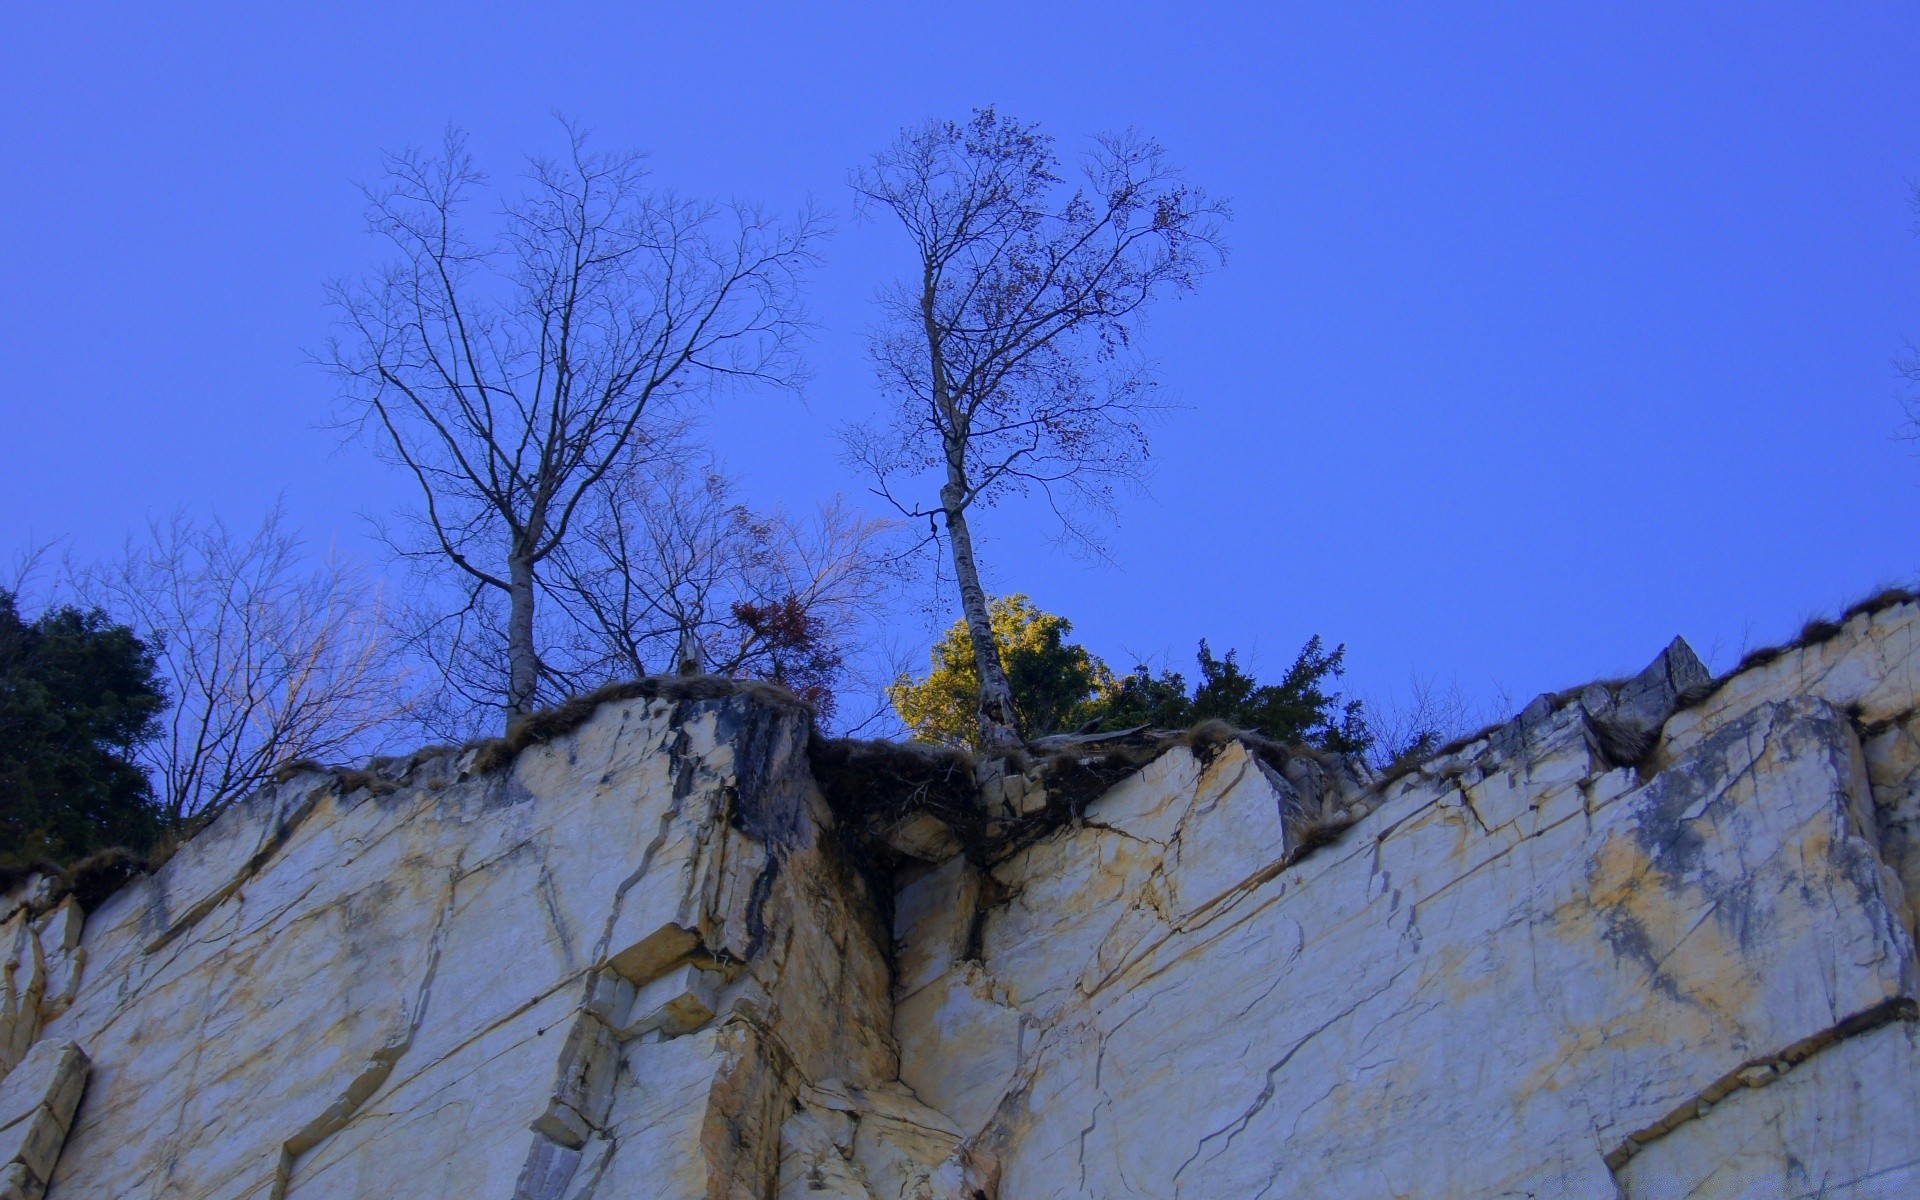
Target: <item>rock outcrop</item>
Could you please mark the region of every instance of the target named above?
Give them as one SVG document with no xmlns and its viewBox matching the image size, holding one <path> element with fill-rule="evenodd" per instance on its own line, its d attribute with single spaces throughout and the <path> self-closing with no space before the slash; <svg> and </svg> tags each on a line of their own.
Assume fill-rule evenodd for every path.
<svg viewBox="0 0 1920 1200">
<path fill-rule="evenodd" d="M 1909 897 L 1920 883 L 1920 603 L 1855 614 L 1832 635 L 1715 682 L 1680 641 L 1635 678 L 1540 698 L 1509 723 L 1394 776 L 1222 730 L 1049 740 L 987 771 L 956 755 L 811 743 L 805 710 L 758 689 L 624 695 L 508 758 L 494 749 L 426 752 L 367 772 L 301 771 L 225 814 L 170 861 L 87 912 L 32 881 L 0 909 L 6 969 L 0 1039 L 0 1197 L 420 1197 L 1047 1200 L 1062 1197 L 1904 1196 L 1920 1194 L 1920 976 Z"/>
</svg>

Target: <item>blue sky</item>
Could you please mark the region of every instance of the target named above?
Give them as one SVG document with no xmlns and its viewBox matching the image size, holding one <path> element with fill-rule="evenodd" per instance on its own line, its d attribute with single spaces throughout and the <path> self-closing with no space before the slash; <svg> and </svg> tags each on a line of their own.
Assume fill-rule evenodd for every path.
<svg viewBox="0 0 1920 1200">
<path fill-rule="evenodd" d="M 1063 139 L 1131 125 L 1160 138 L 1194 179 L 1233 201 L 1232 260 L 1195 295 L 1157 309 L 1144 343 L 1186 409 L 1158 431 L 1152 495 L 1127 502 L 1104 568 L 1058 554 L 1036 507 L 1009 506 L 979 518 L 992 586 L 1028 591 L 1120 666 L 1139 654 L 1184 667 L 1201 635 L 1278 671 L 1309 633 L 1348 643 L 1352 688 L 1390 695 L 1415 673 L 1514 698 L 1639 666 L 1679 632 L 1719 666 L 1875 585 L 1920 574 L 1920 456 L 1903 440 L 1894 358 L 1920 331 L 1920 250 L 1906 181 L 1920 177 L 1920 10 L 1911 5 L 916 5 L 714 6 L 288 4 L 16 5 L 0 43 L 0 353 L 5 362 L 0 554 L 49 536 L 92 554 L 178 504 L 247 521 L 280 496 L 312 540 L 373 556 L 360 516 L 405 501 L 400 480 L 322 427 L 333 384 L 303 359 L 327 334 L 322 283 L 371 264 L 353 183 L 373 177 L 379 149 L 432 141 L 451 119 L 497 174 L 556 144 L 556 109 L 593 127 L 602 145 L 646 148 L 659 181 L 692 193 L 827 208 L 838 226 L 811 291 L 813 383 L 804 397 L 735 400 L 711 413 L 711 436 L 758 500 L 797 503 L 864 484 L 837 462 L 833 428 L 878 403 L 864 351 L 875 289 L 906 262 L 896 231 L 852 219 L 845 173 L 906 123 L 992 102 Z"/>
</svg>

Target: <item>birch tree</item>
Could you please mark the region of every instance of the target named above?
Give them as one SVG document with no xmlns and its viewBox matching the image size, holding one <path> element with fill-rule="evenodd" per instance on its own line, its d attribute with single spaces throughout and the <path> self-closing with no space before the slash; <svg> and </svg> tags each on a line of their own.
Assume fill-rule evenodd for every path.
<svg viewBox="0 0 1920 1200">
<path fill-rule="evenodd" d="M 558 684 L 543 664 L 535 633 L 546 562 L 574 536 L 581 512 L 633 448 L 649 417 L 730 384 L 795 382 L 799 276 L 812 262 L 819 225 L 808 215 L 785 222 L 749 206 L 722 208 L 651 186 L 638 154 L 595 152 L 571 125 L 563 156 L 531 159 L 521 192 L 505 201 L 490 226 L 476 204 L 490 189 L 458 132 L 450 132 L 438 152 L 389 155 L 384 183 L 368 190 L 368 226 L 395 254 L 383 272 L 331 290 L 342 327 L 326 358 L 342 382 L 348 420 L 414 481 L 419 504 L 411 536 L 395 539 L 403 553 L 437 562 L 475 591 L 499 598 L 505 613 L 505 663 L 495 693 L 509 721 L 535 707 L 543 683 Z"/>
<path fill-rule="evenodd" d="M 1052 140 L 1037 128 L 985 108 L 964 124 L 935 120 L 905 130 L 851 181 L 866 206 L 898 218 L 913 247 L 912 273 L 881 296 L 885 323 L 872 344 L 881 384 L 896 406 L 891 423 L 849 430 L 849 455 L 876 476 L 877 490 L 906 515 L 942 524 L 980 681 L 981 745 L 991 751 L 1019 745 L 1022 731 L 1005 669 L 994 643 L 970 518 L 975 509 L 1013 494 L 1036 491 L 1046 499 L 1068 539 L 1093 541 L 1088 519 L 1111 511 L 1116 487 L 1140 477 L 1149 450 L 1145 420 L 1154 407 L 1154 377 L 1133 349 L 1141 315 L 1155 297 L 1189 290 L 1220 257 L 1224 205 L 1182 179 L 1155 142 L 1131 133 L 1095 138 L 1080 159 L 1077 181 L 1070 183 Z"/>
</svg>

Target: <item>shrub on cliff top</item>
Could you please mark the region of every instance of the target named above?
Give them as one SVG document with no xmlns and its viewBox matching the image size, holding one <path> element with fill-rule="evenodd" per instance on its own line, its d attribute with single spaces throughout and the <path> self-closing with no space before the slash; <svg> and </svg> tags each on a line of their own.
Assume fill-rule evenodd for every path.
<svg viewBox="0 0 1920 1200">
<path fill-rule="evenodd" d="M 1217 658 L 1203 639 L 1199 646 L 1200 679 L 1190 692 L 1184 675 L 1166 669 L 1156 675 L 1143 665 L 1121 677 L 1083 646 L 1066 640 L 1072 622 L 1039 609 L 1027 596 L 1017 594 L 994 600 L 989 616 L 1024 728 L 1034 737 L 1071 729 L 1120 729 L 1143 725 L 1175 730 L 1215 719 L 1285 744 L 1308 744 L 1339 752 L 1359 753 L 1370 744 L 1360 701 L 1345 699 L 1328 684 L 1343 673 L 1344 645 L 1327 651 L 1318 635 L 1310 638 L 1279 682 L 1262 683 L 1242 669 L 1233 650 Z M 918 740 L 978 749 L 978 680 L 965 624 L 961 620 L 934 645 L 930 674 L 918 680 L 903 676 L 888 690 L 895 708 Z"/>
<path fill-rule="evenodd" d="M 1068 619 L 1040 610 L 1026 595 L 1018 594 L 993 599 L 989 612 L 991 629 L 1014 694 L 1015 706 L 1023 728 L 1033 737 L 1076 726 L 1098 715 L 1092 706 L 1098 695 L 1113 684 L 1110 670 L 1084 647 L 1064 640 L 1073 627 Z M 965 620 L 958 621 L 933 645 L 931 671 L 920 681 L 903 675 L 888 689 L 889 700 L 918 740 L 977 749 L 981 735 L 977 716 L 980 682 Z"/>
<path fill-rule="evenodd" d="M 28 621 L 21 616 L 14 595 L 0 591 L 0 863 L 26 863 L 41 857 L 67 863 L 109 845 L 149 847 L 160 833 L 160 822 L 147 777 L 131 759 L 135 748 L 154 734 L 157 717 L 166 704 L 151 652 L 127 627 L 110 623 L 103 613 L 67 607 L 53 608 Z"/>
<path fill-rule="evenodd" d="M 1263 684 L 1240 668 L 1233 649 L 1216 658 L 1203 638 L 1196 654 L 1201 677 L 1189 696 L 1184 675 L 1165 669 L 1156 677 L 1143 665 L 1113 683 L 1099 698 L 1100 728 L 1117 729 L 1140 725 L 1177 729 L 1214 719 L 1287 745 L 1306 744 L 1341 753 L 1361 753 L 1371 744 L 1361 700 L 1348 700 L 1327 685 L 1344 672 L 1344 645 L 1326 651 L 1319 635 L 1311 636 L 1279 682 Z"/>
</svg>

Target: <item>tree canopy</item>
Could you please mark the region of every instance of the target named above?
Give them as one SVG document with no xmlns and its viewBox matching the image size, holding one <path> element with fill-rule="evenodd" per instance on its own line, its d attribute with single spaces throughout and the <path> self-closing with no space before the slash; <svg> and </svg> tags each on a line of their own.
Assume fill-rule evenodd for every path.
<svg viewBox="0 0 1920 1200">
<path fill-rule="evenodd" d="M 996 657 L 989 606 L 977 565 L 969 511 L 1030 490 L 1044 495 L 1068 539 L 1090 547 L 1097 541 L 1084 517 L 1111 511 L 1115 487 L 1139 482 L 1147 457 L 1146 418 L 1156 410 L 1153 374 L 1133 346 L 1144 311 L 1157 297 L 1189 291 L 1221 255 L 1219 236 L 1225 206 L 1182 178 L 1157 143 L 1132 133 L 1095 138 L 1080 157 L 1083 177 L 1072 183 L 1050 135 L 987 106 L 964 123 L 934 119 L 906 129 L 851 180 L 865 206 L 898 217 L 915 248 L 910 272 L 881 296 L 887 321 L 872 343 L 882 385 L 895 405 L 890 423 L 849 430 L 849 455 L 874 475 L 878 491 L 910 518 L 941 517 L 974 658 L 981 743 L 1001 750 L 1043 730 L 1022 724 L 1010 667 Z"/>
<path fill-rule="evenodd" d="M 592 151 L 584 131 L 569 124 L 563 157 L 530 159 L 522 190 L 485 217 L 489 181 L 468 152 L 464 135 L 450 130 L 439 152 L 389 154 L 385 181 L 367 190 L 369 230 L 391 246 L 392 260 L 360 281 L 333 287 L 340 332 L 323 358 L 341 381 L 344 424 L 365 434 L 416 485 L 418 506 L 394 547 L 447 584 L 437 619 L 457 645 L 479 636 L 474 654 L 492 669 L 487 691 L 511 720 L 577 686 L 542 659 L 537 612 L 552 581 L 552 557 L 580 541 L 580 528 L 623 469 L 634 467 L 667 410 L 739 385 L 792 383 L 798 378 L 799 285 L 822 227 L 808 214 L 788 223 L 741 204 L 727 212 L 649 184 L 639 153 Z"/>
<path fill-rule="evenodd" d="M 1026 595 L 1018 594 L 994 598 L 989 607 L 990 624 L 1007 674 L 1022 727 L 1037 736 L 1092 719 L 1094 698 L 1111 682 L 1111 672 L 1082 646 L 1065 640 L 1072 627 L 1069 620 L 1040 610 Z M 889 697 L 901 717 L 920 740 L 980 748 L 981 736 L 978 714 L 980 682 L 967 622 L 964 618 L 954 624 L 933 646 L 931 672 L 922 680 L 901 676 L 889 689 Z"/>
<path fill-rule="evenodd" d="M 1118 680 L 1101 698 L 1103 728 L 1116 729 L 1141 724 L 1174 729 L 1217 718 L 1285 744 L 1311 744 L 1343 753 L 1363 753 L 1372 743 L 1361 701 L 1346 699 L 1327 685 L 1344 672 L 1344 645 L 1327 651 L 1317 634 L 1307 641 L 1286 673 L 1276 683 L 1262 684 L 1241 668 L 1232 649 L 1217 659 L 1203 638 L 1196 654 L 1201 677 L 1189 696 L 1183 675 L 1165 669 L 1156 677 L 1143 665 Z"/>
<path fill-rule="evenodd" d="M 1121 677 L 1083 646 L 1066 640 L 1073 627 L 1068 619 L 1041 610 L 1024 594 L 994 598 L 989 618 L 1023 727 L 1036 736 L 1089 726 L 1107 730 L 1143 725 L 1179 729 L 1214 718 L 1285 743 L 1305 743 L 1344 753 L 1362 753 L 1371 742 L 1361 701 L 1346 699 L 1329 685 L 1344 671 L 1344 645 L 1327 651 L 1320 636 L 1311 636 L 1278 682 L 1262 683 L 1239 666 L 1235 650 L 1216 658 L 1205 639 L 1198 646 L 1199 680 L 1190 691 L 1184 675 L 1167 669 L 1155 674 L 1143 664 Z M 902 675 L 888 691 L 896 710 L 918 739 L 979 749 L 978 674 L 965 619 L 952 626 L 933 647 L 929 675 L 917 680 Z"/>
<path fill-rule="evenodd" d="M 160 822 L 147 777 L 132 759 L 136 748 L 155 734 L 157 717 L 166 704 L 151 651 L 125 626 L 112 624 L 102 612 L 66 607 L 51 608 L 29 622 L 20 615 L 14 594 L 0 590 L 0 799 L 0 862 L 24 863 L 41 857 L 63 863 L 108 846 L 147 847 L 159 833 Z"/>
</svg>

